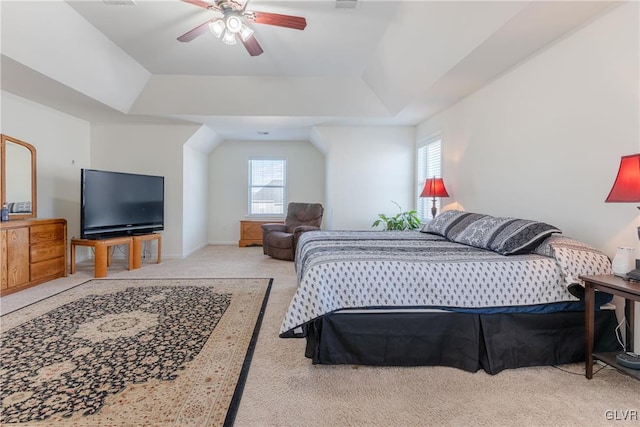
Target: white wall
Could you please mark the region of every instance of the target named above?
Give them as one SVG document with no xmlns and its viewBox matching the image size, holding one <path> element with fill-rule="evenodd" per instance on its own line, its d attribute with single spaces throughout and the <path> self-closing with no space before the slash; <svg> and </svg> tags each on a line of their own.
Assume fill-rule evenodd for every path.
<svg viewBox="0 0 640 427">
<path fill-rule="evenodd" d="M 96 169 L 165 176 L 165 227 L 163 233 L 162 257 L 175 257 L 180 258 L 184 257 L 183 238 L 183 145 L 198 128 L 198 126 L 154 125 L 100 125 L 91 127 L 91 167 Z"/>
<path fill-rule="evenodd" d="M 90 126 L 88 122 L 79 119 L 30 101 L 7 92 L 0 91 L 2 112 L 1 132 L 29 143 L 37 149 L 37 213 L 39 218 L 65 218 L 68 223 L 68 237 L 79 236 L 80 230 L 80 169 L 90 165 Z"/>
<path fill-rule="evenodd" d="M 318 145 L 322 147 L 326 157 L 326 191 L 325 224 L 328 229 L 338 229 L 370 230 L 379 213 L 394 214 L 398 212 L 398 208 L 391 201 L 396 201 L 404 210 L 415 209 L 414 195 L 415 187 L 414 180 L 415 132 L 413 127 L 315 127 L 314 133 Z"/>
<path fill-rule="evenodd" d="M 224 141 L 213 150 L 209 157 L 209 242 L 213 244 L 238 244 L 239 237 L 239 221 L 248 217 L 248 160 L 252 157 L 275 157 L 287 159 L 287 202 L 303 202 L 324 203 L 324 157 L 309 141 Z"/>
<path fill-rule="evenodd" d="M 121 112 L 128 112 L 149 79 L 150 73 L 64 1 L 2 1 L 0 5 L 2 12 L 2 54 L 57 81 L 64 85 L 101 102 Z"/>
<path fill-rule="evenodd" d="M 620 156 L 640 151 L 639 59 L 638 2 L 633 2 L 619 7 L 595 22 L 560 41 L 461 102 L 417 127 L 419 138 L 438 131 L 443 135 L 443 175 L 455 201 L 467 210 L 548 221 L 562 229 L 566 234 L 597 246 L 613 257 L 617 245 L 637 246 L 638 211 L 633 205 L 603 203 L 616 177 Z"/>
<path fill-rule="evenodd" d="M 208 241 L 207 239 L 208 197 L 208 154 L 202 153 L 185 145 L 183 151 L 183 255 L 187 256 L 206 245 Z"/>
<path fill-rule="evenodd" d="M 458 104 L 417 127 L 419 138 L 440 130 L 443 136 L 443 175 L 452 192 L 454 205 L 471 211 L 544 220 L 561 228 L 566 235 L 588 242 L 613 257 L 617 246 L 639 247 L 636 229 L 640 224 L 638 211 L 633 204 L 604 203 L 616 176 L 621 156 L 640 152 L 640 59 L 639 2 L 629 2 L 565 38 Z M 640 317 L 635 322 L 636 335 L 640 330 Z M 640 341 L 634 351 L 640 351 Z"/>
</svg>

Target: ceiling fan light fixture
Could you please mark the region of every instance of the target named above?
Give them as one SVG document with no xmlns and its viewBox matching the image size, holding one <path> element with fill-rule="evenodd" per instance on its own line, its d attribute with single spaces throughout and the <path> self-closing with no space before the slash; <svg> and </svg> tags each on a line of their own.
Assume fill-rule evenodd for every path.
<svg viewBox="0 0 640 427">
<path fill-rule="evenodd" d="M 245 41 L 246 41 L 253 35 L 254 31 L 245 24 L 243 22 L 240 32 L 240 36 L 244 42 Z"/>
<path fill-rule="evenodd" d="M 236 14 L 231 14 L 226 18 L 226 22 L 227 31 L 232 32 L 230 33 L 236 34 L 240 32 L 244 24 L 243 23 L 239 16 L 235 15 Z"/>
<path fill-rule="evenodd" d="M 235 45 L 237 42 L 235 33 L 231 32 L 227 29 L 222 37 L 223 44 L 224 43 L 228 45 Z"/>
<path fill-rule="evenodd" d="M 220 38 L 225 30 L 225 24 L 223 20 L 219 19 L 215 21 L 214 21 L 209 24 L 209 28 L 212 33 L 218 38 Z"/>
<path fill-rule="evenodd" d="M 214 11 L 219 15 L 215 18 L 211 18 L 176 38 L 181 42 L 189 42 L 205 33 L 208 28 L 218 38 L 228 45 L 235 45 L 241 42 L 251 57 L 260 56 L 264 52 L 254 34 L 254 30 L 247 25 L 248 21 L 258 24 L 262 24 L 299 30 L 304 30 L 307 25 L 305 17 L 266 12 L 258 12 L 245 9 L 249 0 L 180 0 L 210 11 Z M 138 0 L 102 0 L 106 1 L 127 1 L 134 2 Z M 347 1 L 356 2 L 361 0 L 334 0 L 343 2 Z"/>
</svg>

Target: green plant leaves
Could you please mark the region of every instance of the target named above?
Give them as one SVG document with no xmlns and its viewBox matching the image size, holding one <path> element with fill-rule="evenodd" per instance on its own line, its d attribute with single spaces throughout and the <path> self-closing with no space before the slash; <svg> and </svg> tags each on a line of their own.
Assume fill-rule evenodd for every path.
<svg viewBox="0 0 640 427">
<path fill-rule="evenodd" d="M 377 227 L 382 224 L 384 226 L 384 230 L 410 230 L 419 228 L 421 224 L 416 211 L 417 210 L 403 211 L 399 204 L 393 201 L 391 201 L 399 207 L 400 212 L 393 216 L 388 216 L 384 214 L 378 214 L 379 219 L 375 220 L 372 225 L 372 227 Z"/>
</svg>

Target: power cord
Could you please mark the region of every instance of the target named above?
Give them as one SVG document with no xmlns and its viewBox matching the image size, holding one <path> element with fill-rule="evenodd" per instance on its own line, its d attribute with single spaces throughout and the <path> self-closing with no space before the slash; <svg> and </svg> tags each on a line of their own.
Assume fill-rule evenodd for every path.
<svg viewBox="0 0 640 427">
<path fill-rule="evenodd" d="M 584 372 L 580 373 L 581 372 L 573 372 L 560 367 L 561 366 L 555 365 L 551 365 L 552 367 L 557 369 L 565 373 L 578 376 L 585 376 Z M 610 366 L 606 364 L 602 365 L 598 370 L 593 372 L 593 375 L 597 374 L 597 373 L 606 368 L 610 368 Z"/>
<path fill-rule="evenodd" d="M 621 347 L 622 351 L 626 350 L 625 346 L 622 340 L 622 335 L 621 328 L 626 327 L 630 327 L 624 316 L 616 327 L 615 332 L 617 340 Z M 579 375 L 583 377 L 584 373 L 580 373 L 574 372 L 564 369 L 557 365 L 550 365 L 563 372 L 574 375 Z M 604 363 L 602 367 L 593 373 L 593 375 L 608 367 L 613 368 L 609 365 L 601 361 L 598 362 Z"/>
<path fill-rule="evenodd" d="M 143 249 L 142 254 L 142 259 L 149 260 L 147 259 L 151 259 L 151 252 L 149 248 L 149 241 L 144 241 Z"/>
<path fill-rule="evenodd" d="M 626 332 L 626 328 L 632 329 L 624 316 L 622 319 L 615 329 L 615 331 L 616 337 L 620 345 L 623 352 L 626 351 L 626 347 L 622 340 L 622 333 L 621 329 L 624 325 Z"/>
<path fill-rule="evenodd" d="M 151 253 L 149 248 L 147 247 L 150 242 L 146 241 L 143 244 L 142 258 L 145 259 L 150 259 L 151 257 Z M 116 245 L 118 246 L 113 246 L 111 247 L 112 251 L 112 255 L 116 250 L 119 252 L 126 258 L 126 253 L 124 249 L 121 245 Z"/>
</svg>

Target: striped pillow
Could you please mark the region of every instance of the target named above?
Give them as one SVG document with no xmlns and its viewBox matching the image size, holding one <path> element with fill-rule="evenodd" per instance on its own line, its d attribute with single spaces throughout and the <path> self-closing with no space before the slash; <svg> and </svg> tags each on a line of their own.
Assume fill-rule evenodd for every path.
<svg viewBox="0 0 640 427">
<path fill-rule="evenodd" d="M 515 220 L 512 218 L 503 218 L 488 216 L 486 216 L 470 224 L 452 240 L 456 242 L 484 249 L 492 250 L 490 246 L 496 235 L 502 231 L 507 225 Z"/>
<path fill-rule="evenodd" d="M 447 238 L 447 232 L 455 225 L 471 213 L 455 210 L 450 210 L 442 212 L 423 226 L 420 231 L 425 233 L 436 234 Z"/>
<path fill-rule="evenodd" d="M 458 221 L 451 227 L 447 231 L 446 236 L 449 240 L 456 241 L 461 234 L 465 232 L 465 230 L 477 221 L 486 218 L 490 218 L 488 215 L 475 213 L 470 213 L 469 215 L 465 216 Z"/>
<path fill-rule="evenodd" d="M 555 233 L 561 233 L 561 230 L 551 225 L 541 222 L 521 219 L 517 219 L 510 222 L 496 234 L 489 244 L 489 249 L 504 255 L 511 255 L 528 253 L 532 251 L 546 238 Z"/>
</svg>

